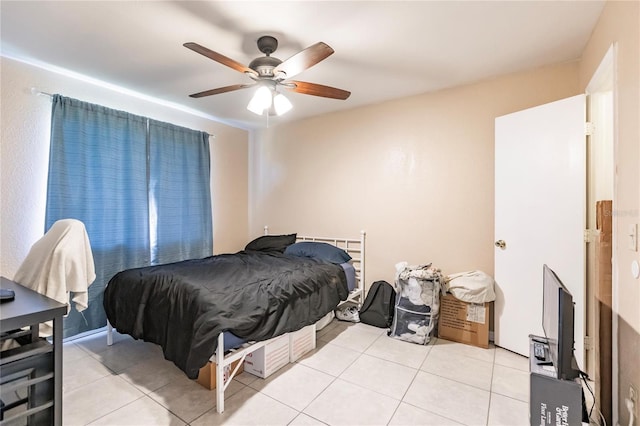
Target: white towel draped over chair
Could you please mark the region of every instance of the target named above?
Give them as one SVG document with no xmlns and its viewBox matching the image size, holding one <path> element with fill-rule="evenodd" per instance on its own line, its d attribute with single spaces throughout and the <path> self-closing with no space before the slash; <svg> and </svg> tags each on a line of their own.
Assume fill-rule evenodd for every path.
<svg viewBox="0 0 640 426">
<path fill-rule="evenodd" d="M 55 222 L 42 238 L 33 245 L 15 275 L 14 280 L 22 285 L 67 305 L 69 312 L 70 302 L 70 292 L 76 308 L 80 313 L 88 307 L 88 288 L 96 278 L 94 262 L 89 239 L 84 225 L 81 221 L 74 219 L 63 219 Z"/>
</svg>

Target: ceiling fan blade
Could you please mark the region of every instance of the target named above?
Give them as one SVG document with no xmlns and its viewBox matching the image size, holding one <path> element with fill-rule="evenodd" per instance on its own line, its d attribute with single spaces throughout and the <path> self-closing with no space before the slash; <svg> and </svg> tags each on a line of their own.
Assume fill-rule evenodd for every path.
<svg viewBox="0 0 640 426">
<path fill-rule="evenodd" d="M 213 51 L 205 47 L 193 42 L 188 42 L 183 44 L 183 46 L 188 48 L 213 60 L 229 67 L 237 71 L 244 73 L 249 73 L 256 76 L 259 74 L 257 72 L 238 62 L 219 53 Z"/>
<path fill-rule="evenodd" d="M 195 98 L 199 98 L 207 96 L 219 94 L 228 92 L 248 88 L 253 86 L 256 84 L 235 84 L 237 85 L 232 85 L 218 88 L 205 91 L 189 95 L 190 97 Z"/>
<path fill-rule="evenodd" d="M 348 91 L 328 86 L 313 83 L 298 81 L 288 81 L 282 86 L 290 90 L 298 93 L 317 96 L 336 99 L 345 100 L 352 94 Z M 288 87 L 291 82 L 292 86 Z"/>
<path fill-rule="evenodd" d="M 323 42 L 319 42 L 297 53 L 283 62 L 274 69 L 274 74 L 277 75 L 280 71 L 286 74 L 286 78 L 290 78 L 311 67 L 330 56 L 335 51 L 329 46 Z"/>
</svg>

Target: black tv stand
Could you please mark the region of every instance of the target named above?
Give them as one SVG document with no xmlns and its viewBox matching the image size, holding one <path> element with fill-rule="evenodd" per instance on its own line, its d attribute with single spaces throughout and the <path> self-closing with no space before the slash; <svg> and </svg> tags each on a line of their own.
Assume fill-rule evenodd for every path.
<svg viewBox="0 0 640 426">
<path fill-rule="evenodd" d="M 558 379 L 556 371 L 550 359 L 539 360 L 534 355 L 534 344 L 546 344 L 546 338 L 529 335 L 530 353 L 530 425 L 579 425 L 584 421 L 589 422 L 585 418 L 586 408 L 582 386 L 579 378 L 567 380 Z"/>
</svg>

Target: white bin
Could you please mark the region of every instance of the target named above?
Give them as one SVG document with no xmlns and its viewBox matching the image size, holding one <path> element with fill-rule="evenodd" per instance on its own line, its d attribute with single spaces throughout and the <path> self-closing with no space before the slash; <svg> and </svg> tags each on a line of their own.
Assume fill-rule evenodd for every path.
<svg viewBox="0 0 640 426">
<path fill-rule="evenodd" d="M 295 332 L 289 333 L 289 358 L 290 362 L 294 362 L 301 358 L 304 355 L 312 350 L 316 348 L 316 336 L 315 325 L 310 325 Z"/>
<path fill-rule="evenodd" d="M 289 335 L 283 335 L 270 342 L 264 346 L 246 355 L 244 363 L 244 371 L 262 378 L 266 378 L 285 365 L 289 363 Z"/>
</svg>

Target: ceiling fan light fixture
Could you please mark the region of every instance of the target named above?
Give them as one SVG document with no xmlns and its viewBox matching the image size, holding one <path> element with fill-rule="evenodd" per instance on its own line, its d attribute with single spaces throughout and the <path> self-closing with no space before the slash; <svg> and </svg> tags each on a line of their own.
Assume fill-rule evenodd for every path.
<svg viewBox="0 0 640 426">
<path fill-rule="evenodd" d="M 281 93 L 277 93 L 273 99 L 274 108 L 277 115 L 279 116 L 284 114 L 291 110 L 292 105 L 288 98 Z"/>
<path fill-rule="evenodd" d="M 262 115 L 264 111 L 269 109 L 272 104 L 272 94 L 270 89 L 266 86 L 262 86 L 258 88 L 247 106 L 248 110 L 258 115 Z"/>
</svg>

